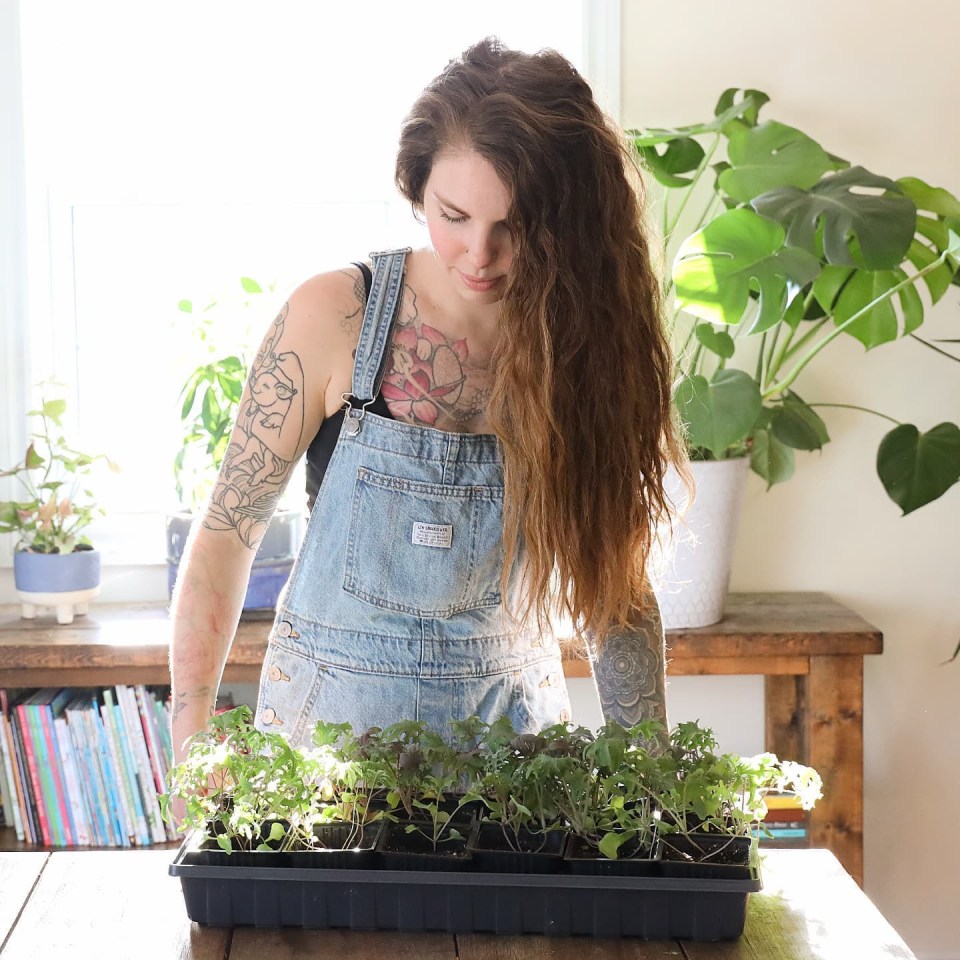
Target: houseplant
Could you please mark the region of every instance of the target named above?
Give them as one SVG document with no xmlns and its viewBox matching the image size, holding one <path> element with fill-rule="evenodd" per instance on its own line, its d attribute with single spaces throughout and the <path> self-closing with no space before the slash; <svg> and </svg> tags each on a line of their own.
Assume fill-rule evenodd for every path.
<svg viewBox="0 0 960 960">
<path fill-rule="evenodd" d="M 85 486 L 98 460 L 117 470 L 115 464 L 104 455 L 90 455 L 76 450 L 66 440 L 62 425 L 67 403 L 64 399 L 43 397 L 40 408 L 29 412 L 27 416 L 35 418 L 39 426 L 30 438 L 23 460 L 11 468 L 0 472 L 0 478 L 7 478 L 16 486 L 17 498 L 0 502 L 0 533 L 12 533 L 18 538 L 14 548 L 14 575 L 23 618 L 35 618 L 38 607 L 54 607 L 60 624 L 70 624 L 75 614 L 85 614 L 88 602 L 100 591 L 100 554 L 92 546 L 85 532 L 94 519 L 105 512 L 93 501 L 93 493 Z"/>
<path fill-rule="evenodd" d="M 265 290 L 256 280 L 244 276 L 240 280 L 243 299 L 212 302 L 195 313 L 193 301 L 186 299 L 179 301 L 178 310 L 191 320 L 191 338 L 200 348 L 197 365 L 188 373 L 180 393 L 181 441 L 173 462 L 174 484 L 181 509 L 167 517 L 168 590 L 172 593 L 184 548 L 195 515 L 213 491 L 239 407 L 248 370 L 246 356 L 254 337 L 249 325 L 236 324 L 237 314 L 243 316 Z M 272 610 L 289 576 L 302 533 L 302 510 L 288 506 L 277 509 L 259 546 L 244 600 L 244 610 Z"/>
<path fill-rule="evenodd" d="M 810 397 L 801 377 L 808 365 L 841 336 L 856 338 L 867 350 L 908 338 L 951 360 L 959 359 L 917 335 L 926 314 L 921 289 L 934 305 L 958 279 L 960 203 L 951 193 L 908 176 L 892 181 L 829 153 L 803 131 L 774 121 L 760 122 L 759 113 L 769 99 L 762 91 L 728 89 L 719 97 L 713 119 L 686 127 L 630 131 L 638 156 L 662 189 L 661 218 L 666 262 L 665 297 L 673 306 L 673 332 L 676 354 L 675 401 L 685 429 L 696 480 L 700 464 L 722 464 L 740 459 L 770 487 L 793 476 L 797 451 L 820 450 L 831 438 L 818 410 L 849 405 Z M 899 423 L 881 439 L 875 467 L 887 495 L 907 514 L 935 500 L 960 479 L 960 427 L 948 421 L 927 427 Z M 729 574 L 729 562 L 715 587 L 723 598 Z M 731 503 L 738 503 L 739 489 L 731 484 Z M 892 421 L 886 413 L 855 407 Z"/>
</svg>

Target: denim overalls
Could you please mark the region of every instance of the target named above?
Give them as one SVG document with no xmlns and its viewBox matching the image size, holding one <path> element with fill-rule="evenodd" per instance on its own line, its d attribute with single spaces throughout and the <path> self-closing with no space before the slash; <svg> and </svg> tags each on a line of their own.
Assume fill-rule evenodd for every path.
<svg viewBox="0 0 960 960">
<path fill-rule="evenodd" d="M 379 389 L 403 288 L 406 249 L 373 254 L 374 276 L 357 348 L 349 407 L 316 500 L 295 566 L 279 601 L 261 677 L 255 722 L 261 730 L 283 733 L 294 745 L 309 745 L 316 720 L 351 723 L 355 731 L 414 718 L 449 736 L 449 720 L 476 714 L 489 722 L 506 713 L 520 732 L 533 732 L 571 716 L 558 644 L 532 627 L 521 625 L 507 614 L 501 596 L 503 505 L 503 469 L 495 436 L 453 433 L 391 420 L 366 411 Z M 510 576 L 510 600 L 519 586 L 519 562 Z"/>
</svg>

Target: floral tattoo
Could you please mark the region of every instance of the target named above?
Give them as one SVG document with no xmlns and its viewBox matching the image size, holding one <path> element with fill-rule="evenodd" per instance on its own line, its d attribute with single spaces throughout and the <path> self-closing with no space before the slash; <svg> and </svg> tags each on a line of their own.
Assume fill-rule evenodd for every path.
<svg viewBox="0 0 960 960">
<path fill-rule="evenodd" d="M 644 719 L 656 719 L 666 724 L 664 636 L 659 616 L 655 610 L 648 616 L 634 615 L 630 628 L 612 632 L 596 651 L 595 641 L 590 643 L 594 674 L 603 714 L 606 719 L 614 719 L 626 726 L 634 725 Z"/>
<path fill-rule="evenodd" d="M 203 525 L 213 530 L 235 530 L 245 545 L 255 550 L 262 538 L 291 471 L 304 430 L 304 379 L 302 365 L 297 354 L 280 350 L 288 308 L 285 303 L 256 356 L 247 381 L 248 400 L 241 404 L 231 441 L 226 451 Z"/>
</svg>

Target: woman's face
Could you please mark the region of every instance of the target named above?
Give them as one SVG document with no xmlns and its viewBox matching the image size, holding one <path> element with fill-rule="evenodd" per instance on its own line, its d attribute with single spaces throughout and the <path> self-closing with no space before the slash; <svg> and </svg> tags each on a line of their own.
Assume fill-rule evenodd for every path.
<svg viewBox="0 0 960 960">
<path fill-rule="evenodd" d="M 502 298 L 513 257 L 513 241 L 506 223 L 511 197 L 489 162 L 472 150 L 440 152 L 435 159 L 424 190 L 424 212 L 435 256 L 459 294 L 472 304 L 495 304 Z"/>
</svg>

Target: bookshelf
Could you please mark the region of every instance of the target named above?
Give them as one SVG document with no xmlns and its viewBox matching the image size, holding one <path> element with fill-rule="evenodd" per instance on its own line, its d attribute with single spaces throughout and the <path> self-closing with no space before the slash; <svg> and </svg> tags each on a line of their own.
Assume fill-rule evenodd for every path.
<svg viewBox="0 0 960 960">
<path fill-rule="evenodd" d="M 812 765 L 824 776 L 825 796 L 808 817 L 809 845 L 831 849 L 850 874 L 862 885 L 863 775 L 863 657 L 882 653 L 882 633 L 849 608 L 825 594 L 814 592 L 731 593 L 722 622 L 708 627 L 667 631 L 670 675 L 763 675 L 765 692 L 765 747 L 774 753 Z M 167 610 L 163 604 L 93 605 L 89 615 L 61 627 L 49 619 L 24 621 L 15 606 L 0 607 L 0 688 L 169 683 Z M 257 683 L 272 618 L 259 617 L 242 619 L 225 668 L 224 681 Z M 589 664 L 572 658 L 565 663 L 566 676 L 589 676 Z"/>
</svg>

